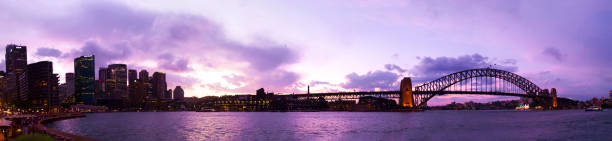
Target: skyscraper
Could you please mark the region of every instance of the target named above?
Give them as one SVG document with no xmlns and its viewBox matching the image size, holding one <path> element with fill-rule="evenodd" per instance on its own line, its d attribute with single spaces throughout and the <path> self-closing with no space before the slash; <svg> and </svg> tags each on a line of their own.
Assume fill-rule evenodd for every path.
<svg viewBox="0 0 612 141">
<path fill-rule="evenodd" d="M 164 97 L 164 99 L 172 99 L 172 95 L 173 93 L 172 89 L 168 89 L 165 94 Z"/>
<path fill-rule="evenodd" d="M 107 74 L 107 78 L 106 85 L 107 85 L 106 90 L 110 92 L 111 94 L 112 99 L 117 99 L 126 100 L 126 102 L 128 98 L 127 73 L 127 65 L 125 64 L 112 64 L 108 66 Z"/>
<path fill-rule="evenodd" d="M 5 104 L 6 104 L 7 101 L 6 98 L 7 100 L 6 96 L 7 98 L 6 92 L 7 94 L 6 84 L 7 80 L 6 82 L 6 76 L 4 74 L 0 74 L 0 97 L 1 95 L 0 100 L 0 105 Z"/>
<path fill-rule="evenodd" d="M 152 81 L 152 90 L 154 97 L 158 99 L 162 99 L 166 97 L 164 96 L 167 89 L 167 87 L 165 73 L 161 72 L 156 72 L 153 74 Z"/>
<path fill-rule="evenodd" d="M 137 81 L 138 73 L 137 75 L 137 70 L 130 69 L 129 71 L 128 69 L 128 84 L 130 85 L 134 85 L 134 81 L 135 82 Z"/>
<path fill-rule="evenodd" d="M 184 92 L 182 88 L 180 87 L 182 86 L 176 86 L 173 92 L 173 99 L 178 100 L 180 101 L 184 99 Z"/>
<path fill-rule="evenodd" d="M 58 92 L 58 79 L 57 74 L 53 74 L 53 69 L 52 62 L 48 61 L 43 61 L 34 63 L 27 66 L 27 72 L 28 87 L 29 93 L 27 99 L 27 106 L 32 107 L 38 108 L 43 107 L 54 106 L 59 105 Z"/>
<path fill-rule="evenodd" d="M 27 46 L 21 46 L 10 44 L 6 46 L 5 58 L 6 66 L 6 80 L 5 101 L 10 105 L 20 101 L 20 95 L 22 100 L 27 93 L 27 92 L 21 90 L 27 90 L 27 88 L 23 88 L 19 86 L 27 87 L 27 78 L 25 73 L 27 65 Z M 20 78 L 19 80 L 20 75 L 22 78 L 20 82 Z"/>
<path fill-rule="evenodd" d="M 148 71 L 143 69 L 139 72 L 139 76 L 138 80 L 140 83 L 141 81 L 143 86 L 141 87 L 144 89 L 145 95 L 144 94 L 145 99 L 150 99 L 155 98 L 155 97 L 152 91 L 152 85 L 150 80 Z"/>
<path fill-rule="evenodd" d="M 98 71 L 98 78 L 96 86 L 96 99 L 105 99 L 110 97 L 110 95 L 106 90 L 106 86 L 107 72 L 107 68 L 100 67 Z"/>
<path fill-rule="evenodd" d="M 20 46 L 12 44 L 10 44 L 6 46 L 5 62 L 6 60 L 6 72 L 13 72 L 17 75 L 19 75 L 25 72 L 26 71 L 27 63 L 27 50 L 26 46 Z"/>
<path fill-rule="evenodd" d="M 139 80 L 143 82 L 149 82 L 149 72 L 148 74 L 147 70 L 141 70 L 139 73 Z"/>
<path fill-rule="evenodd" d="M 144 92 L 143 90 L 142 94 L 137 93 L 141 91 L 138 91 L 137 83 L 140 83 L 140 81 L 137 81 L 137 74 L 138 76 L 137 70 L 130 69 L 129 71 L 128 69 L 128 89 L 129 93 L 128 93 L 131 105 L 134 106 L 138 105 L 139 101 L 139 96 L 144 94 Z"/>
<path fill-rule="evenodd" d="M 95 104 L 95 94 L 94 96 L 95 90 L 95 56 L 94 55 L 90 56 L 82 56 L 74 59 L 75 85 L 75 91 L 77 103 L 78 104 L 92 105 Z"/>
<path fill-rule="evenodd" d="M 75 90 L 75 74 L 73 73 L 66 73 L 65 75 L 66 91 L 67 97 L 71 97 L 74 96 Z"/>
<path fill-rule="evenodd" d="M 75 89 L 74 84 L 74 73 L 67 73 L 66 72 L 65 77 L 66 82 L 62 84 L 59 85 L 59 97 L 60 103 L 71 104 L 75 103 L 74 98 L 74 93 Z"/>
</svg>

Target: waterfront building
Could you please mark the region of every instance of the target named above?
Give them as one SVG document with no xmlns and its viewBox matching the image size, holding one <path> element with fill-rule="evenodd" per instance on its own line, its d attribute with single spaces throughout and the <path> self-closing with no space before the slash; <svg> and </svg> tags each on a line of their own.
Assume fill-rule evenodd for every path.
<svg viewBox="0 0 612 141">
<path fill-rule="evenodd" d="M 176 86 L 173 92 L 173 99 L 180 101 L 182 101 L 184 98 L 184 92 L 182 88 L 180 87 L 182 86 Z"/>
<path fill-rule="evenodd" d="M 108 66 L 106 84 L 106 90 L 111 93 L 110 95 L 112 99 L 128 100 L 127 74 L 127 65 L 125 64 L 112 64 Z"/>
<path fill-rule="evenodd" d="M 152 84 L 152 88 L 153 96 L 157 99 L 163 99 L 167 89 L 166 78 L 165 73 L 161 72 L 155 72 L 153 75 L 151 82 Z"/>
<path fill-rule="evenodd" d="M 612 90 L 610 90 L 609 95 L 609 99 L 611 99 L 612 101 Z"/>
<path fill-rule="evenodd" d="M 75 95 L 77 104 L 91 105 L 95 104 L 95 97 L 94 92 L 95 94 L 95 56 L 94 55 L 90 56 L 82 56 L 74 59 L 75 85 Z"/>
<path fill-rule="evenodd" d="M 48 61 L 42 61 L 37 63 L 29 64 L 27 68 L 26 74 L 27 72 L 28 87 L 29 93 L 27 99 L 27 103 L 26 101 L 28 107 L 33 107 L 37 108 L 42 107 L 55 106 L 59 105 L 58 88 L 58 83 L 59 79 L 57 74 L 53 74 L 53 69 L 52 62 Z"/>
</svg>

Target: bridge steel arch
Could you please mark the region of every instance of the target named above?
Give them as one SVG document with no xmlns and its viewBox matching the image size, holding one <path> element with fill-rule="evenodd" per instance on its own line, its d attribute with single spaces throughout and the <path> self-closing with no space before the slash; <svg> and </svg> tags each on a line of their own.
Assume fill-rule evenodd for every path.
<svg viewBox="0 0 612 141">
<path fill-rule="evenodd" d="M 523 94 L 525 97 L 544 96 L 549 96 L 546 94 L 542 93 L 542 89 L 534 83 L 523 77 L 514 73 L 502 70 L 489 68 L 481 68 L 479 69 L 471 69 L 457 72 L 444 76 L 432 81 L 423 84 L 415 87 L 414 92 L 414 107 L 420 107 L 424 105 L 428 100 L 432 98 L 436 95 L 446 94 L 445 89 L 449 88 L 455 84 L 469 79 L 483 77 L 488 77 L 501 79 L 514 85 L 526 93 Z M 519 96 L 522 94 L 513 94 Z"/>
</svg>

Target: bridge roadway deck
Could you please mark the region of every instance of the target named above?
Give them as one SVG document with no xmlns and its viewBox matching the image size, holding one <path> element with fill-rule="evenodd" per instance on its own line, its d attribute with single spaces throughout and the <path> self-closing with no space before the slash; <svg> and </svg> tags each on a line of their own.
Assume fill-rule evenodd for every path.
<svg viewBox="0 0 612 141">
<path fill-rule="evenodd" d="M 400 92 L 401 91 L 378 91 L 374 92 L 343 92 L 321 93 L 299 94 L 282 95 L 284 96 L 303 97 L 319 97 L 324 96 L 322 97 L 331 96 L 392 96 L 396 95 L 399 96 Z M 475 95 L 487 95 L 506 96 L 510 96 L 525 97 L 534 98 L 539 97 L 548 98 L 549 96 L 528 95 L 526 94 L 507 93 L 503 92 L 489 92 L 467 91 L 413 91 L 414 96 L 415 95 L 426 95 L 430 94 L 441 95 L 452 94 Z"/>
</svg>

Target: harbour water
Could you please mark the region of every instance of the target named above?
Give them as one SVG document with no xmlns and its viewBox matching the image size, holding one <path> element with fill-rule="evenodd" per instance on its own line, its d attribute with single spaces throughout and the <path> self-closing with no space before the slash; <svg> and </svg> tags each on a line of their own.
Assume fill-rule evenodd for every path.
<svg viewBox="0 0 612 141">
<path fill-rule="evenodd" d="M 68 119 L 47 124 L 48 127 L 58 129 L 66 132 L 102 140 L 124 141 L 147 140 L 172 141 L 179 140 L 506 140 L 510 141 L 523 140 L 608 140 L 612 139 L 612 111 L 594 112 L 586 112 L 582 110 L 563 110 L 559 111 L 433 111 L 404 113 L 400 112 L 146 112 L 92 113 L 83 118 Z"/>
</svg>

